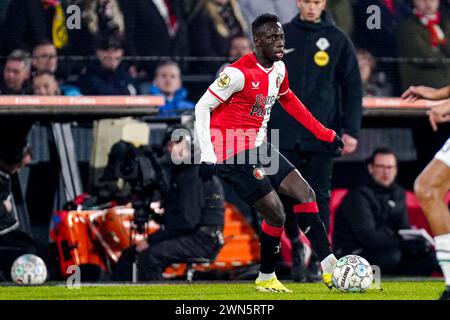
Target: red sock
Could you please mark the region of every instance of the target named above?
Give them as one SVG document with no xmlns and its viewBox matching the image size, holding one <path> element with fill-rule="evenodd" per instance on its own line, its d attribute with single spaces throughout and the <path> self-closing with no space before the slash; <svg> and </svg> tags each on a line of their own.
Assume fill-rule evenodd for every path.
<svg viewBox="0 0 450 320">
<path fill-rule="evenodd" d="M 319 212 L 317 204 L 317 202 L 308 202 L 306 203 L 301 203 L 293 206 L 293 212 L 296 213 L 317 213 Z"/>
</svg>

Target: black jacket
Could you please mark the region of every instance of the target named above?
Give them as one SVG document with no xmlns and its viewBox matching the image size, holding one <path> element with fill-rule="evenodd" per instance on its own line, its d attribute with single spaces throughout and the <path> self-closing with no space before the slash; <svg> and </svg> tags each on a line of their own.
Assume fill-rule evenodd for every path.
<svg viewBox="0 0 450 320">
<path fill-rule="evenodd" d="M 346 254 L 358 249 L 366 250 L 377 249 L 398 249 L 401 242 L 397 232 L 401 229 L 410 229 L 408 218 L 406 203 L 406 193 L 404 189 L 395 183 L 388 189 L 377 184 L 372 180 L 367 184 L 349 191 L 336 213 L 333 237 L 333 248 Z"/>
<path fill-rule="evenodd" d="M 362 87 L 358 65 L 352 43 L 342 30 L 337 27 L 329 14 L 325 11 L 322 16 L 322 23 L 310 23 L 300 20 L 297 15 L 290 23 L 283 26 L 286 37 L 286 53 L 284 59 L 288 72 L 290 86 L 293 91 L 319 121 L 327 127 L 333 129 L 339 134 L 346 133 L 356 137 L 360 128 L 362 109 Z M 293 149 L 296 143 L 299 143 L 300 149 L 307 151 L 332 152 L 332 145 L 318 140 L 306 129 L 279 106 L 272 110 L 270 128 L 280 129 L 280 148 Z M 321 62 L 315 58 L 316 52 L 323 50 L 329 58 L 329 62 L 323 66 L 319 66 L 315 61 Z"/>
<path fill-rule="evenodd" d="M 125 36 L 126 54 L 133 56 L 184 56 L 188 55 L 187 33 L 187 27 L 182 15 L 181 2 L 178 0 L 168 0 L 176 16 L 179 26 L 175 36 L 171 38 L 166 24 L 152 0 L 119 0 L 120 6 L 124 15 L 125 23 Z M 154 70 L 156 66 L 156 62 L 149 62 L 142 65 L 147 72 L 150 79 L 152 79 Z"/>
<path fill-rule="evenodd" d="M 203 183 L 198 176 L 199 165 L 174 165 L 171 170 L 170 187 L 168 197 L 165 202 L 167 205 L 165 208 L 166 212 L 164 218 L 163 229 L 150 236 L 149 242 L 154 243 L 177 237 L 191 233 L 201 226 L 224 226 L 224 194 L 222 186 L 217 177 L 214 177 L 212 181 Z"/>
<path fill-rule="evenodd" d="M 81 76 L 78 85 L 83 95 L 134 95 L 138 92 L 134 85 L 134 81 L 126 69 L 125 64 L 121 64 L 115 72 L 102 68 L 99 61 L 97 61 L 92 63 L 85 74 Z"/>
<path fill-rule="evenodd" d="M 401 21 L 411 15 L 411 11 L 408 5 L 402 0 L 393 1 L 396 11 L 395 15 L 391 13 L 383 0 L 357 0 L 354 9 L 355 21 L 355 42 L 358 46 L 366 49 L 376 57 L 397 57 L 397 43 L 398 31 Z M 380 8 L 380 13 L 381 29 L 370 29 L 367 27 L 368 19 L 374 14 L 367 14 L 367 8 L 374 5 Z"/>
<path fill-rule="evenodd" d="M 16 49 L 22 49 L 31 52 L 34 47 L 40 42 L 44 40 L 52 39 L 52 26 L 55 9 L 51 7 L 45 10 L 42 5 L 40 0 L 12 0 L 8 7 L 4 23 L 2 51 L 6 56 L 12 51 Z M 62 54 L 67 53 L 67 46 L 58 51 Z M 66 11 L 66 6 L 64 0 L 62 3 L 64 12 Z"/>
</svg>

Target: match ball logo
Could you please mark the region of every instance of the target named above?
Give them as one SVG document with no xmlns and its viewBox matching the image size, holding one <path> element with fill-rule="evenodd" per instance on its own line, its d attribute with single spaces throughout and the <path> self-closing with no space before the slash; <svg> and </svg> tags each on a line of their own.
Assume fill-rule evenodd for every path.
<svg viewBox="0 0 450 320">
<path fill-rule="evenodd" d="M 230 84 L 231 79 L 230 78 L 227 74 L 223 73 L 219 78 L 217 81 L 220 88 L 225 88 L 229 86 Z"/>
<path fill-rule="evenodd" d="M 265 176 L 265 174 L 262 168 L 256 168 L 253 170 L 253 174 L 255 178 L 259 180 L 263 180 Z"/>
</svg>

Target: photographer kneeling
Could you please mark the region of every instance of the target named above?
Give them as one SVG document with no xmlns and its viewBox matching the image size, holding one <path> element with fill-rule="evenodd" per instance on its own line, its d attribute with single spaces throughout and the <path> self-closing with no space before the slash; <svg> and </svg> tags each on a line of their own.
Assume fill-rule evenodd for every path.
<svg viewBox="0 0 450 320">
<path fill-rule="evenodd" d="M 16 132 L 16 139 L 9 137 L 11 139 L 6 140 L 5 135 L 2 135 L 0 154 L 0 281 L 11 281 L 11 267 L 16 258 L 26 253 L 35 254 L 46 260 L 46 248 L 32 237 L 29 221 L 29 217 L 25 216 L 20 212 L 15 209 L 12 194 L 12 180 L 14 175 L 31 161 L 31 152 L 29 147 L 25 138 L 20 139 L 21 135 Z"/>
<path fill-rule="evenodd" d="M 221 183 L 217 177 L 208 182 L 202 182 L 198 175 L 199 166 L 192 164 L 192 161 L 183 161 L 191 159 L 191 137 L 187 129 L 179 129 L 184 133 L 178 141 L 172 141 L 171 139 L 174 128 L 170 128 L 167 132 L 163 141 L 163 145 L 166 153 L 170 158 L 170 186 L 167 197 L 164 201 L 164 221 L 160 230 L 149 236 L 148 240 L 137 244 L 137 246 L 127 250 L 123 253 L 113 272 L 113 280 L 122 281 L 130 281 L 132 276 L 131 269 L 134 253 L 137 253 L 138 281 L 163 281 L 163 270 L 172 264 L 186 262 L 193 258 L 199 258 L 214 259 L 223 245 L 224 205 L 224 195 Z"/>
</svg>

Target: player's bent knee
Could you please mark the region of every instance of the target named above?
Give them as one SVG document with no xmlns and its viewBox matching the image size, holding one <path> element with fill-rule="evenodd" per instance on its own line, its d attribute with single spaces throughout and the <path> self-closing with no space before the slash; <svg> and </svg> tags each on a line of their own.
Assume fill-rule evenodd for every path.
<svg viewBox="0 0 450 320">
<path fill-rule="evenodd" d="M 443 198 L 445 192 L 444 192 L 439 188 L 431 183 L 427 179 L 420 175 L 414 182 L 414 191 L 419 202 L 423 205 L 429 205 Z"/>
</svg>

